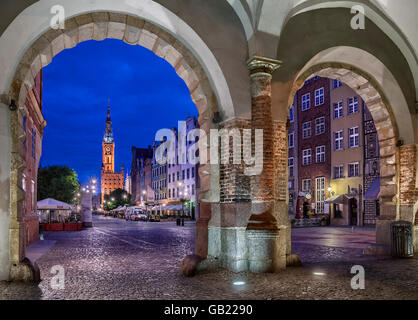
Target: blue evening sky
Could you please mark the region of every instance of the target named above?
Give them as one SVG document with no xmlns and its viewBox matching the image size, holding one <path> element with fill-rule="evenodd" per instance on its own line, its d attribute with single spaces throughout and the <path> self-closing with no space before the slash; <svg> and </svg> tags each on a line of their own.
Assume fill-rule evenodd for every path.
<svg viewBox="0 0 418 320">
<path fill-rule="evenodd" d="M 44 134 L 41 165 L 66 165 L 76 170 L 83 184 L 92 176 L 100 177 L 100 171 L 102 159 L 102 149 L 101 145 L 104 133 L 108 97 L 110 101 L 114 135 L 116 146 L 116 171 L 123 163 L 129 170 L 131 165 L 131 146 L 146 147 L 154 141 L 156 131 L 162 128 L 171 128 L 177 126 L 177 122 L 186 118 L 190 115 L 197 116 L 197 109 L 190 97 L 189 91 L 183 80 L 179 78 L 171 65 L 144 47 L 127 45 L 121 41 L 108 39 L 100 42 L 94 41 L 83 42 L 73 49 L 63 51 L 53 59 L 52 63 L 43 69 L 43 113 L 47 122 Z"/>
</svg>

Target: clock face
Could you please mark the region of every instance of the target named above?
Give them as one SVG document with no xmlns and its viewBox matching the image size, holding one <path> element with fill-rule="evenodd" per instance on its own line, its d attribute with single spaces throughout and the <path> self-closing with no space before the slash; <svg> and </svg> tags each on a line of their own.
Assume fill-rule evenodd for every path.
<svg viewBox="0 0 418 320">
<path fill-rule="evenodd" d="M 111 151 L 111 147 L 110 146 L 106 146 L 105 149 L 105 150 L 108 155 Z"/>
</svg>

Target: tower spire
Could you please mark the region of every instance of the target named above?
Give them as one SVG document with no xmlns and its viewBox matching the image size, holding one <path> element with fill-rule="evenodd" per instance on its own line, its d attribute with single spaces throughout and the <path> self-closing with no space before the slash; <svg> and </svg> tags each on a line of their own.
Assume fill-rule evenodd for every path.
<svg viewBox="0 0 418 320">
<path fill-rule="evenodd" d="M 108 102 L 107 113 L 107 121 L 111 121 L 110 110 L 110 98 L 108 98 Z"/>
<path fill-rule="evenodd" d="M 109 142 L 113 142 L 112 122 L 111 120 L 110 111 L 110 99 L 108 99 L 107 116 L 106 122 L 106 126 L 104 138 L 104 142 L 111 143 Z"/>
</svg>

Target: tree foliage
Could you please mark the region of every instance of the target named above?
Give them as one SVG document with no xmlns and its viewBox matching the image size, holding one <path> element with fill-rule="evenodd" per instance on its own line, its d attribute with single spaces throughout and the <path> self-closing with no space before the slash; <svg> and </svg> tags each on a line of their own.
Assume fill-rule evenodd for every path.
<svg viewBox="0 0 418 320">
<path fill-rule="evenodd" d="M 105 211 L 109 211 L 115 209 L 120 206 L 130 206 L 131 202 L 131 196 L 129 193 L 122 189 L 116 189 L 108 195 L 105 195 L 104 198 L 105 203 L 104 203 L 103 207 Z"/>
<path fill-rule="evenodd" d="M 79 185 L 77 173 L 72 169 L 66 166 L 54 165 L 56 166 L 41 167 L 38 171 L 38 201 L 48 198 L 52 198 L 64 202 L 71 204 L 76 204 L 76 196 L 79 190 Z"/>
</svg>

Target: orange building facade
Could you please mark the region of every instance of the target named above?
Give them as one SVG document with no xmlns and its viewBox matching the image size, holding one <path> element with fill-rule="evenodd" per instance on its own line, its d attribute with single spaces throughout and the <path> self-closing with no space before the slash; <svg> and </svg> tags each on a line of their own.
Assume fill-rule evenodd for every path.
<svg viewBox="0 0 418 320">
<path fill-rule="evenodd" d="M 108 106 L 105 134 L 103 139 L 102 146 L 102 158 L 101 181 L 101 203 L 104 204 L 104 196 L 109 194 L 115 190 L 124 188 L 124 167 L 121 168 L 121 172 L 115 172 L 115 144 L 113 135 L 112 124 L 110 113 L 110 106 Z"/>
</svg>

